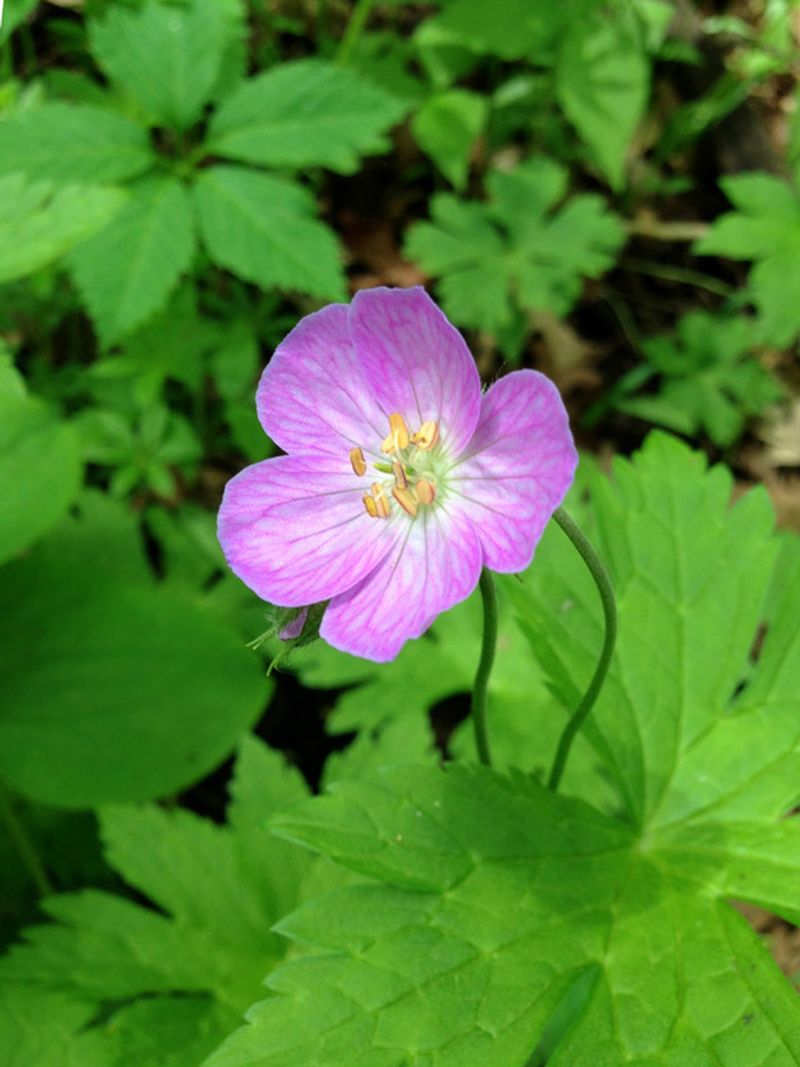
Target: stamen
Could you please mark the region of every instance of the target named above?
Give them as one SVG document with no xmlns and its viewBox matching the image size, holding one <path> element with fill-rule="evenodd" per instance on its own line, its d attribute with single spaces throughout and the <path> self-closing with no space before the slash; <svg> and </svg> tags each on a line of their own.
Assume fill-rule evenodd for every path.
<svg viewBox="0 0 800 1067">
<path fill-rule="evenodd" d="M 415 489 L 417 498 L 420 504 L 427 505 L 432 504 L 435 498 L 435 486 L 430 482 L 424 479 L 419 479 L 416 483 Z"/>
<path fill-rule="evenodd" d="M 439 440 L 439 428 L 437 423 L 432 420 L 427 420 L 421 425 L 420 429 L 411 436 L 412 443 L 422 450 L 431 450 Z"/>
<path fill-rule="evenodd" d="M 378 517 L 388 518 L 391 512 L 389 502 L 385 495 L 383 485 L 376 481 L 372 486 L 372 492 L 376 505 Z"/>
<path fill-rule="evenodd" d="M 357 476 L 363 476 L 367 469 L 364 455 L 361 447 L 357 447 L 350 450 L 349 456 L 352 469 Z"/>
<path fill-rule="evenodd" d="M 392 494 L 395 499 L 400 505 L 411 517 L 415 517 L 417 513 L 417 502 L 409 489 L 405 488 L 400 488 L 395 485 L 392 489 Z"/>
<path fill-rule="evenodd" d="M 378 517 L 378 510 L 376 501 L 374 497 L 368 494 L 364 494 L 362 500 L 368 515 L 373 518 Z"/>
<path fill-rule="evenodd" d="M 408 481 L 405 470 L 400 463 L 396 462 L 392 464 L 392 469 L 395 479 L 395 483 L 398 488 L 405 489 L 408 487 Z"/>
<path fill-rule="evenodd" d="M 400 451 L 408 446 L 410 439 L 408 428 L 402 415 L 398 413 L 392 413 L 389 417 L 390 432 L 382 443 L 381 450 L 385 453 L 397 452 Z"/>
</svg>

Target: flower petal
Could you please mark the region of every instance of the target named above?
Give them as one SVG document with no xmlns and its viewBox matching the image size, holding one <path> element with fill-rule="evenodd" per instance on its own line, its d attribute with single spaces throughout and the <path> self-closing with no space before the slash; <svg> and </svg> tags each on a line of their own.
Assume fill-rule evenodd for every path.
<svg viewBox="0 0 800 1067">
<path fill-rule="evenodd" d="M 276 349 L 260 380 L 256 401 L 259 418 L 266 432 L 281 449 L 293 454 L 344 455 L 353 447 L 374 448 L 386 434 L 385 421 L 378 405 L 370 402 L 370 388 L 360 366 L 350 338 L 347 305 L 333 304 L 302 319 Z"/>
<path fill-rule="evenodd" d="M 424 421 L 433 420 L 439 423 L 442 443 L 453 456 L 464 448 L 475 430 L 480 412 L 480 378 L 473 359 L 463 338 L 422 288 L 396 289 L 377 287 L 357 292 L 351 305 L 350 326 L 353 343 L 370 389 L 385 417 L 394 412 L 402 414 L 411 429 L 417 429 Z"/>
<path fill-rule="evenodd" d="M 365 511 L 361 497 L 367 487 L 349 469 L 343 472 L 341 462 L 323 458 L 313 460 L 299 456 L 282 456 L 247 467 L 227 484 L 218 519 L 218 536 L 230 568 L 263 599 L 282 607 L 302 606 L 322 601 L 352 588 L 383 560 L 403 530 L 400 514 L 387 519 L 372 519 Z"/>
<path fill-rule="evenodd" d="M 438 614 L 464 599 L 473 591 L 479 579 L 482 563 L 480 542 L 470 520 L 458 510 L 446 511 L 441 507 L 421 510 L 414 521 L 406 526 L 405 534 L 377 568 L 356 586 L 332 600 L 323 617 L 319 635 L 340 650 L 378 662 L 390 661 L 398 654 L 407 639 L 418 637 L 428 629 Z"/>
<path fill-rule="evenodd" d="M 464 498 L 466 510 L 479 532 L 486 567 L 499 572 L 519 572 L 530 564 L 535 548 L 553 512 L 561 503 L 572 482 L 578 459 L 563 402 L 554 384 L 542 374 L 531 370 L 521 370 L 510 374 L 494 384 L 483 397 L 479 425 L 465 454 L 448 473 L 448 489 Z"/>
</svg>

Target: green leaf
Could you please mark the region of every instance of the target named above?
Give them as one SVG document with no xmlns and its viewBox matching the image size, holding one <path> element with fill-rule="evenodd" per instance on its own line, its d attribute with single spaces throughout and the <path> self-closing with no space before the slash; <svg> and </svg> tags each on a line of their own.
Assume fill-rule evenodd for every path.
<svg viewBox="0 0 800 1067">
<path fill-rule="evenodd" d="M 675 1064 L 791 1067 L 800 1057 L 800 1003 L 759 940 L 727 901 L 742 898 L 797 922 L 800 881 L 800 820 L 785 817 L 798 804 L 800 773 L 800 636 L 796 624 L 800 565 L 788 569 L 757 664 L 749 661 L 775 556 L 768 500 L 756 491 L 729 508 L 732 477 L 665 435 L 653 435 L 633 462 L 618 460 L 612 482 L 594 477 L 589 523 L 618 590 L 620 622 L 619 647 L 588 731 L 627 808 L 612 818 L 571 797 L 555 795 L 521 772 L 507 776 L 481 767 L 389 767 L 367 782 L 344 782 L 273 820 L 279 832 L 369 879 L 309 901 L 277 927 L 304 947 L 304 954 L 269 977 L 273 996 L 249 1011 L 247 1024 L 207 1060 L 207 1067 L 276 1067 L 425 1064 L 441 1067 L 527 1067 L 546 1037 L 549 1062 L 564 1067 Z M 601 636 L 596 591 L 566 538 L 557 528 L 547 534 L 523 583 L 503 582 L 556 690 L 571 707 L 593 667 Z"/>
<path fill-rule="evenodd" d="M 36 6 L 37 0 L 5 0 L 5 10 L 0 21 L 0 43 L 5 43 L 16 28 Z"/>
<path fill-rule="evenodd" d="M 190 266 L 195 248 L 194 223 L 190 199 L 184 187 L 174 179 L 158 178 L 143 184 L 109 225 L 72 252 L 67 263 L 72 277 L 87 307 L 103 345 L 110 345 L 128 334 L 164 305 L 182 273 Z"/>
<path fill-rule="evenodd" d="M 486 98 L 464 89 L 452 89 L 431 96 L 417 112 L 412 121 L 412 131 L 418 144 L 434 161 L 442 172 L 456 189 L 461 190 L 465 187 L 469 170 L 469 159 L 472 148 L 486 121 L 488 106 Z"/>
<path fill-rule="evenodd" d="M 245 648 L 238 635 L 200 599 L 156 585 L 140 568 L 137 575 L 119 561 L 131 556 L 131 538 L 107 512 L 91 508 L 81 521 L 69 520 L 25 559 L 7 565 L 0 576 L 4 609 L 0 623 L 0 673 L 5 697 L 0 715 L 0 777 L 24 795 L 56 807 L 81 808 L 112 800 L 142 799 L 169 794 L 199 779 L 228 755 L 240 734 L 265 707 L 270 691 L 257 659 Z"/>
<path fill-rule="evenodd" d="M 147 899 L 148 906 L 109 893 L 92 890 L 50 897 L 43 907 L 55 922 L 28 928 L 23 942 L 0 961 L 3 985 L 47 1006 L 47 998 L 85 1005 L 82 1013 L 73 1007 L 77 1022 L 60 1034 L 62 1044 L 76 1053 L 74 1030 L 83 1029 L 82 1040 L 93 1040 L 111 1067 L 194 1067 L 237 1025 L 245 1008 L 261 993 L 263 974 L 285 954 L 285 942 L 271 930 L 275 921 L 298 902 L 301 883 L 313 862 L 308 853 L 273 837 L 264 825 L 269 817 L 308 795 L 301 777 L 258 740 L 247 737 L 240 746 L 225 827 L 184 810 L 167 811 L 155 806 L 105 808 L 100 818 L 107 859 L 124 880 Z M 46 1013 L 37 1022 L 43 1040 L 49 1038 L 56 1020 Z M 110 1000 L 130 1002 L 109 1013 L 97 1010 Z M 77 1057 L 62 1061 L 83 1067 Z M 0 1043 L 5 1028 L 0 1013 Z"/>
<path fill-rule="evenodd" d="M 778 384 L 752 351 L 752 322 L 744 317 L 721 317 L 699 311 L 688 313 L 679 320 L 675 336 L 663 335 L 648 339 L 643 346 L 646 358 L 665 378 L 657 395 L 624 396 L 613 402 L 617 409 L 686 434 L 706 431 L 713 442 L 722 447 L 732 444 L 744 430 L 747 416 L 759 414 L 770 404 L 776 402 L 781 394 Z"/>
<path fill-rule="evenodd" d="M 762 341 L 781 346 L 789 344 L 800 332 L 800 304 L 791 295 L 791 285 L 787 291 L 787 279 L 794 279 L 800 268 L 800 198 L 795 189 L 779 178 L 766 173 L 754 172 L 723 179 L 721 185 L 736 209 L 716 221 L 708 235 L 694 245 L 694 251 L 700 255 L 715 254 L 736 259 L 751 259 L 755 264 L 749 276 L 749 286 L 753 301 L 760 314 L 760 332 Z"/>
<path fill-rule="evenodd" d="M 459 200 L 446 193 L 431 198 L 432 222 L 420 222 L 410 228 L 405 253 L 431 273 L 444 275 L 439 285 L 446 313 L 458 324 L 498 332 L 512 325 L 516 306 L 526 311 L 545 310 L 561 315 L 569 311 L 580 293 L 582 277 L 597 277 L 610 267 L 624 236 L 618 219 L 607 212 L 603 200 L 590 194 L 572 197 L 560 210 L 557 205 L 566 190 L 567 172 L 555 162 L 535 157 L 509 173 L 494 171 L 487 177 L 490 204 Z"/>
<path fill-rule="evenodd" d="M 481 52 L 488 52 L 507 60 L 536 56 L 538 63 L 550 60 L 564 22 L 559 10 L 525 0 L 498 0 L 493 4 L 491 17 L 487 17 L 487 10 L 484 0 L 451 0 L 435 23 Z"/>
<path fill-rule="evenodd" d="M 90 46 L 93 54 L 110 79 L 126 91 L 156 124 L 184 129 L 192 125 L 200 118 L 204 106 L 211 98 L 220 70 L 222 58 L 235 26 L 235 5 L 215 0 L 192 0 L 180 6 L 157 0 L 148 0 L 137 10 L 118 5 L 108 6 L 103 17 L 90 23 Z"/>
<path fill-rule="evenodd" d="M 310 166 L 324 166 L 346 173 L 354 172 L 362 155 L 386 151 L 390 145 L 384 134 L 404 115 L 409 105 L 348 70 L 315 59 L 283 63 L 247 81 L 216 111 L 210 126 L 209 152 L 236 160 L 258 164 L 297 169 Z"/>
<path fill-rule="evenodd" d="M 0 564 L 21 552 L 59 521 L 75 498 L 81 485 L 82 469 L 76 435 L 70 426 L 57 420 L 42 401 L 27 395 L 21 377 L 0 359 L 0 484 L 4 485 L 0 511 Z"/>
<path fill-rule="evenodd" d="M 59 992 L 34 989 L 23 983 L 4 983 L 0 993 L 0 1061 L 18 1067 L 115 1067 L 106 1057 L 95 1035 L 82 1033 L 94 1010 L 85 999 Z"/>
<path fill-rule="evenodd" d="M 31 178 L 52 179 L 60 183 L 77 182 L 99 183 L 120 181 L 137 176 L 153 166 L 157 159 L 150 147 L 145 130 L 121 115 L 100 107 L 65 103 L 47 103 L 34 108 L 20 111 L 0 122 L 0 173 L 22 171 Z"/>
<path fill-rule="evenodd" d="M 109 223 L 120 211 L 125 201 L 125 193 L 112 188 L 69 185 L 59 188 L 55 183 L 42 181 L 30 182 L 21 173 L 0 177 L 0 283 L 26 276 L 48 266 Z"/>
<path fill-rule="evenodd" d="M 342 299 L 344 295 L 342 270 L 337 243 L 331 230 L 313 217 L 314 201 L 305 189 L 293 182 L 242 168 L 219 166 L 203 170 L 193 190 L 203 239 L 214 262 L 261 286 L 294 289 L 332 300 Z"/>
<path fill-rule="evenodd" d="M 594 16 L 571 19 L 561 42 L 556 70 L 556 96 L 567 117 L 574 125 L 614 189 L 623 187 L 626 156 L 631 140 L 647 104 L 650 76 L 649 62 L 639 38 L 619 15 L 598 11 Z"/>
</svg>

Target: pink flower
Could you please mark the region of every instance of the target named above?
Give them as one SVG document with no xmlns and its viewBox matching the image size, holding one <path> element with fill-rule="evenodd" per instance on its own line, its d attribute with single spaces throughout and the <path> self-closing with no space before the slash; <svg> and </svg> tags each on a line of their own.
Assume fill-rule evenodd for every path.
<svg viewBox="0 0 800 1067">
<path fill-rule="evenodd" d="M 421 287 L 406 289 L 376 288 L 359 292 L 350 305 L 333 304 L 301 320 L 277 349 L 262 376 L 257 395 L 257 411 L 266 432 L 287 454 L 248 467 L 228 482 L 219 514 L 218 537 L 231 569 L 263 599 L 285 608 L 329 601 L 319 634 L 335 648 L 376 661 L 394 659 L 407 639 L 421 636 L 437 616 L 472 593 L 484 566 L 503 573 L 526 569 L 544 528 L 572 482 L 577 459 L 565 409 L 555 386 L 539 372 L 523 369 L 500 379 L 482 395 L 478 371 L 463 339 Z"/>
</svg>

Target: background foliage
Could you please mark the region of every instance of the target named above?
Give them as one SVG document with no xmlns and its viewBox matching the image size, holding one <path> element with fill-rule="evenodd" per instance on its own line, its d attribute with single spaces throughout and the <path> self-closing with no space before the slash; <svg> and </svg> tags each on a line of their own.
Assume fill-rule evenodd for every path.
<svg viewBox="0 0 800 1067">
<path fill-rule="evenodd" d="M 0 39 L 0 679 L 0 936 L 0 1062 L 22 1067 L 176 1067 L 457 1065 L 798 1064 L 800 1021 L 795 991 L 800 890 L 797 807 L 800 548 L 789 528 L 800 529 L 800 197 L 799 10 L 793 0 L 688 3 L 647 0 L 371 2 L 367 0 L 6 0 Z M 425 283 L 469 340 L 485 382 L 516 365 L 547 371 L 565 394 L 584 459 L 570 504 L 608 563 L 620 601 L 620 643 L 609 681 L 555 797 L 542 786 L 564 720 L 590 674 L 600 639 L 600 606 L 559 531 L 548 531 L 529 573 L 500 583 L 501 641 L 489 699 L 495 771 L 477 770 L 465 711 L 478 651 L 480 607 L 470 599 L 390 663 L 379 667 L 313 643 L 266 678 L 276 643 L 248 650 L 269 612 L 221 565 L 214 514 L 228 476 L 274 451 L 254 416 L 253 389 L 270 352 L 301 315 L 365 285 Z"/>
</svg>

